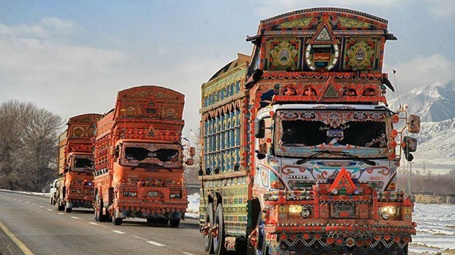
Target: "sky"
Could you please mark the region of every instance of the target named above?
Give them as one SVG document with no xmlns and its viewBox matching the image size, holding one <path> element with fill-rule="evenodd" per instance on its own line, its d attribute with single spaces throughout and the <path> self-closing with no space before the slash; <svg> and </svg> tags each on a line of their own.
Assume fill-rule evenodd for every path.
<svg viewBox="0 0 455 255">
<path fill-rule="evenodd" d="M 186 103 L 184 112 L 185 126 L 184 135 L 193 130 L 197 130 L 199 124 L 200 88 L 212 75 L 229 62 L 237 58 L 237 53 L 251 54 L 253 45 L 245 40 L 247 35 L 255 35 L 260 21 L 284 13 L 309 8 L 326 6 L 348 8 L 368 13 L 389 20 L 389 29 L 399 40 L 386 42 L 383 72 L 389 73 L 392 82 L 396 81 L 399 94 L 417 87 L 437 82 L 447 82 L 455 79 L 455 51 L 452 45 L 455 41 L 455 1 L 451 0 L 244 0 L 152 0 L 146 1 L 94 0 L 0 0 L 0 104 L 12 100 L 32 103 L 62 117 L 64 121 L 73 116 L 88 113 L 105 113 L 113 108 L 118 91 L 140 85 L 158 85 L 170 88 L 185 94 Z M 391 72 L 397 70 L 395 80 Z"/>
</svg>

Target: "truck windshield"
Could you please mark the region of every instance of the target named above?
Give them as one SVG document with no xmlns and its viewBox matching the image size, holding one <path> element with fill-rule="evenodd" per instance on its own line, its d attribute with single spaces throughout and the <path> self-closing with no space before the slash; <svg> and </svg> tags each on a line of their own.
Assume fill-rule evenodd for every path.
<svg viewBox="0 0 455 255">
<path fill-rule="evenodd" d="M 174 167 L 178 166 L 179 160 L 179 153 L 180 149 L 179 145 L 173 144 L 163 144 L 141 143 L 123 143 L 123 150 L 120 162 L 122 165 L 138 167 L 160 166 L 163 167 Z"/>
<path fill-rule="evenodd" d="M 73 161 L 72 171 L 93 171 L 94 169 L 94 165 L 93 156 L 85 155 L 75 155 Z"/>
<path fill-rule="evenodd" d="M 387 148 L 387 113 L 378 111 L 340 110 L 335 111 L 323 110 L 290 110 L 277 112 L 275 135 L 275 150 L 283 154 L 290 153 L 298 153 L 301 147 L 301 152 L 312 151 L 319 148 L 326 150 L 331 148 L 337 150 L 342 148 L 361 152 L 357 149 L 371 150 L 368 154 L 384 154 Z"/>
</svg>

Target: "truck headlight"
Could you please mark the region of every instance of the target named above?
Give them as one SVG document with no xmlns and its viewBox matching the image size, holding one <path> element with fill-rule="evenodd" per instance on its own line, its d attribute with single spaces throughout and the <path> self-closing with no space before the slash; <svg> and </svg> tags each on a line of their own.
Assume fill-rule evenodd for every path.
<svg viewBox="0 0 455 255">
<path fill-rule="evenodd" d="M 133 191 L 126 191 L 128 192 L 123 192 L 123 196 L 126 197 L 135 197 L 137 196 L 137 192 Z"/>
<path fill-rule="evenodd" d="M 300 205 L 290 205 L 289 208 L 289 213 L 294 214 L 300 214 L 302 211 L 302 206 Z"/>
<path fill-rule="evenodd" d="M 170 198 L 173 198 L 178 199 L 182 197 L 180 193 L 172 193 L 171 195 L 170 193 Z"/>
<path fill-rule="evenodd" d="M 394 206 L 384 206 L 386 207 L 382 207 L 378 210 L 380 210 L 380 215 L 381 215 L 383 219 L 387 220 L 392 217 L 394 217 L 398 215 L 398 211 L 396 207 Z"/>
</svg>

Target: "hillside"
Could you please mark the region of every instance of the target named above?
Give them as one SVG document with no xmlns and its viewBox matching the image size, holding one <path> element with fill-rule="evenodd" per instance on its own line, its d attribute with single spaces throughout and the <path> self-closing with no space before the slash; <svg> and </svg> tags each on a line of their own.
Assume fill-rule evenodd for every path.
<svg viewBox="0 0 455 255">
<path fill-rule="evenodd" d="M 401 95 L 400 100 L 400 104 L 409 104 L 409 113 L 420 115 L 422 122 L 421 132 L 417 135 L 411 134 L 418 138 L 418 150 L 414 153 L 415 159 L 413 165 L 413 169 L 422 173 L 425 170 L 437 174 L 446 173 L 455 168 L 455 81 L 445 83 L 436 83 L 414 89 Z M 391 109 L 397 109 L 399 105 L 398 100 L 395 98 L 390 101 Z"/>
</svg>

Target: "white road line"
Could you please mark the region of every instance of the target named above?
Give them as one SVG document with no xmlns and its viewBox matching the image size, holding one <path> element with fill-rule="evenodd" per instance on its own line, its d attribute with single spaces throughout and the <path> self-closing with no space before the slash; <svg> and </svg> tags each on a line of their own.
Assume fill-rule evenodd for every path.
<svg viewBox="0 0 455 255">
<path fill-rule="evenodd" d="M 166 246 L 163 244 L 152 241 L 147 241 L 147 243 L 157 246 Z"/>
<path fill-rule="evenodd" d="M 70 217 L 74 219 L 80 220 L 81 218 L 73 216 Z"/>
<path fill-rule="evenodd" d="M 64 213 L 60 212 L 58 213 L 61 215 L 66 215 Z"/>
<path fill-rule="evenodd" d="M 54 211 L 51 209 L 46 209 L 49 211 Z"/>
<path fill-rule="evenodd" d="M 40 206 L 38 207 L 43 208 L 45 206 Z"/>
<path fill-rule="evenodd" d="M 96 225 L 100 225 L 98 223 L 94 222 L 89 222 L 89 224 Z"/>
<path fill-rule="evenodd" d="M 124 234 L 126 233 L 118 230 L 113 230 L 111 231 L 119 234 Z"/>
<path fill-rule="evenodd" d="M 147 241 L 147 239 L 137 236 L 133 235 L 132 237 L 143 241 Z"/>
<path fill-rule="evenodd" d="M 190 255 L 194 255 L 194 254 L 187 252 L 182 252 L 183 254 Z"/>
</svg>

